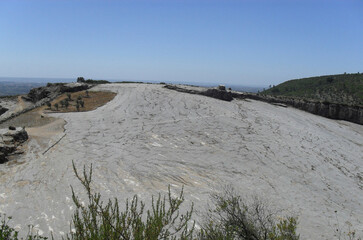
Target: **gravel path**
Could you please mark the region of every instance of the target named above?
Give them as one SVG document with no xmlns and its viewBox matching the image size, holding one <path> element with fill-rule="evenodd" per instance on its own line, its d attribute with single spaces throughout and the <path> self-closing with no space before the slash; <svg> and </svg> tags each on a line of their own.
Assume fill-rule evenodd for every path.
<svg viewBox="0 0 363 240">
<path fill-rule="evenodd" d="M 204 210 L 208 206 L 210 193 L 219 191 L 226 185 L 231 185 L 243 195 L 259 195 L 277 208 L 299 216 L 299 229 L 302 239 L 331 239 L 337 227 L 346 230 L 350 224 L 363 236 L 363 126 L 347 122 L 330 120 L 291 108 L 284 108 L 261 102 L 236 100 L 228 102 L 206 97 L 181 93 L 165 89 L 160 85 L 132 84 L 99 85 L 95 90 L 110 90 L 118 93 L 114 100 L 94 111 L 79 113 L 53 114 L 51 116 L 63 118 L 67 122 L 65 132 L 57 136 L 61 141 L 44 154 L 44 148 L 33 138 L 28 144 L 29 152 L 22 158 L 25 162 L 19 165 L 0 165 L 0 211 L 12 216 L 19 229 L 27 230 L 27 224 L 32 223 L 45 235 L 54 230 L 56 236 L 69 230 L 69 221 L 74 208 L 71 198 L 70 184 L 82 195 L 81 188 L 73 173 L 72 160 L 80 168 L 94 164 L 94 188 L 100 191 L 107 197 L 118 197 L 122 200 L 135 194 L 146 200 L 153 194 L 166 192 L 169 183 L 176 192 L 184 185 L 187 206 L 193 200 L 196 209 Z M 198 212 L 194 217 L 199 220 Z"/>
</svg>

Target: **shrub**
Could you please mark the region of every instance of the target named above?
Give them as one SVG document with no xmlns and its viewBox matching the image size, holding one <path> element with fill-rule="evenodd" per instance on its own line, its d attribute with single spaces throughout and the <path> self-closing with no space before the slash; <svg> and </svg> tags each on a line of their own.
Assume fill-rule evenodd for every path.
<svg viewBox="0 0 363 240">
<path fill-rule="evenodd" d="M 215 209 L 211 209 L 208 214 L 199 236 L 200 239 L 224 239 L 269 240 L 295 240 L 299 239 L 299 235 L 296 234 L 297 220 L 293 217 L 289 217 L 276 221 L 277 216 L 268 208 L 264 202 L 257 198 L 254 198 L 252 202 L 248 203 L 239 196 L 231 189 L 227 189 L 222 195 L 213 195 L 213 201 L 215 205 Z"/>
<path fill-rule="evenodd" d="M 10 222 L 12 218 L 10 217 L 3 216 L 1 220 L 0 231 L 0 239 L 3 240 L 19 240 L 18 235 L 20 233 L 13 228 L 9 226 L 9 222 Z M 38 235 L 38 234 L 33 235 L 31 232 L 32 232 L 33 228 L 32 226 L 29 226 L 29 230 L 27 236 L 25 238 L 21 238 L 19 239 L 30 240 L 44 240 L 48 239 L 47 237 L 43 237 Z M 1 215 L 0 213 L 0 217 L 1 219 Z"/>
<path fill-rule="evenodd" d="M 55 103 L 54 106 L 56 108 L 57 112 L 59 107 L 58 103 Z"/>
<path fill-rule="evenodd" d="M 65 108 L 68 109 L 69 103 L 68 99 L 65 101 L 64 102 Z"/>
<path fill-rule="evenodd" d="M 71 98 L 71 94 L 69 93 L 66 94 L 68 98 L 67 100 L 71 101 L 72 99 Z"/>
<path fill-rule="evenodd" d="M 193 234 L 194 224 L 190 229 L 188 223 L 192 217 L 193 207 L 184 214 L 179 214 L 179 209 L 184 200 L 183 189 L 178 197 L 172 197 L 170 191 L 170 186 L 168 196 L 162 198 L 160 194 L 156 200 L 152 197 L 152 202 L 151 209 L 145 212 L 144 210 L 145 204 L 135 195 L 131 201 L 126 200 L 126 207 L 125 211 L 120 211 L 118 199 L 110 200 L 105 206 L 101 200 L 101 195 L 98 193 L 92 193 L 91 189 L 92 173 L 92 165 L 88 174 L 84 167 L 83 172 L 83 177 L 80 176 L 73 163 L 73 168 L 77 178 L 78 178 L 87 192 L 88 202 L 87 206 L 82 205 L 79 199 L 72 188 L 72 197 L 76 206 L 76 210 L 72 218 L 72 224 L 76 231 L 69 233 L 66 237 L 67 240 L 106 239 L 112 240 L 116 239 L 174 239 L 178 238 L 185 239 L 191 239 Z"/>
</svg>

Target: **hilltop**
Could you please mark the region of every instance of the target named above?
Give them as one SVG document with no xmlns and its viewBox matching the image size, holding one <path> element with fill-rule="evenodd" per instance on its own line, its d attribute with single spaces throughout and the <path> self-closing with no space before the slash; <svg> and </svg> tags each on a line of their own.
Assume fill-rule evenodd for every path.
<svg viewBox="0 0 363 240">
<path fill-rule="evenodd" d="M 363 105 L 363 73 L 357 73 L 353 74 L 344 74 L 320 76 L 290 80 L 273 87 L 260 93 L 266 95 L 280 96 L 325 102 L 342 104 L 353 105 Z"/>
<path fill-rule="evenodd" d="M 59 237 L 69 230 L 69 221 L 74 210 L 69 187 L 74 186 L 75 192 L 82 194 L 82 189 L 72 170 L 72 160 L 78 169 L 92 164 L 94 171 L 94 188 L 106 198 L 131 198 L 135 193 L 143 200 L 149 199 L 151 194 L 167 193 L 169 184 L 178 192 L 184 185 L 187 206 L 194 201 L 195 208 L 202 211 L 208 206 L 211 193 L 220 193 L 223 186 L 230 185 L 245 196 L 261 195 L 279 209 L 293 213 L 299 218 L 299 229 L 302 239 L 332 239 L 337 228 L 348 226 L 362 226 L 363 212 L 361 205 L 363 199 L 362 156 L 363 126 L 343 121 L 336 121 L 307 113 L 294 108 L 287 108 L 249 99 L 235 99 L 231 101 L 223 101 L 210 97 L 175 91 L 158 84 L 102 84 L 89 89 L 90 95 L 94 91 L 112 92 L 116 94 L 111 101 L 95 110 L 65 113 L 60 110 L 46 113 L 42 119 L 49 117 L 59 119 L 38 129 L 26 127 L 29 137 L 24 146 L 25 153 L 16 161 L 6 163 L 0 166 L 0 211 L 12 216 L 14 224 L 22 231 L 27 231 L 27 225 L 32 224 L 46 236 L 50 230 Z M 363 235 L 361 229 L 357 229 L 359 236 Z M 199 222 L 200 218 L 197 214 L 194 219 Z"/>
</svg>

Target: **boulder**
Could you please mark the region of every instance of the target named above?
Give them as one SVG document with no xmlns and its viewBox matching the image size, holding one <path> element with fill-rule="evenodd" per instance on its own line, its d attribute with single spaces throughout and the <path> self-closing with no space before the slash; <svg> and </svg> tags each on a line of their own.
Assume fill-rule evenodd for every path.
<svg viewBox="0 0 363 240">
<path fill-rule="evenodd" d="M 0 152 L 0 164 L 7 162 L 7 159 L 4 153 Z"/>
<path fill-rule="evenodd" d="M 30 101 L 34 103 L 41 101 L 44 103 L 51 100 L 55 98 L 61 94 L 67 92 L 75 92 L 89 89 L 92 85 L 87 84 L 83 83 L 71 83 L 67 84 L 63 83 L 58 83 L 56 84 L 49 84 L 45 87 L 34 88 L 30 90 L 30 91 L 27 95 L 23 97 L 25 100 Z"/>
<path fill-rule="evenodd" d="M 4 107 L 0 106 L 0 115 L 1 115 L 8 111 L 8 109 Z"/>
<path fill-rule="evenodd" d="M 24 128 L 15 128 L 15 130 L 7 129 L 0 129 L 0 163 L 4 163 L 8 161 L 7 156 L 17 154 L 22 152 L 23 151 L 19 151 L 18 147 L 21 143 L 25 142 L 28 138 L 28 135 Z"/>
<path fill-rule="evenodd" d="M 7 132 L 2 135 L 5 137 L 12 138 L 12 142 L 15 143 L 21 143 L 25 142 L 28 138 L 28 135 L 24 128 L 19 127 L 14 130 L 10 130 L 9 128 L 8 132 Z"/>
<path fill-rule="evenodd" d="M 208 89 L 207 91 L 200 93 L 203 95 L 215 98 L 226 101 L 232 101 L 233 99 L 232 95 L 231 93 L 224 90 L 214 89 Z"/>
</svg>

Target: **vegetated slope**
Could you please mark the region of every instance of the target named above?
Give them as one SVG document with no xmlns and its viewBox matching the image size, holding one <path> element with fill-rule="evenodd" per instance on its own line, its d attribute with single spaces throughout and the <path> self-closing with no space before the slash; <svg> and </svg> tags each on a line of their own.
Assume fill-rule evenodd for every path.
<svg viewBox="0 0 363 240">
<path fill-rule="evenodd" d="M 353 105 L 363 105 L 363 74 L 359 73 L 354 74 L 348 74 L 330 75 L 298 79 L 287 81 L 262 92 L 262 94 L 281 96 L 294 97 L 326 102 Z"/>
</svg>

